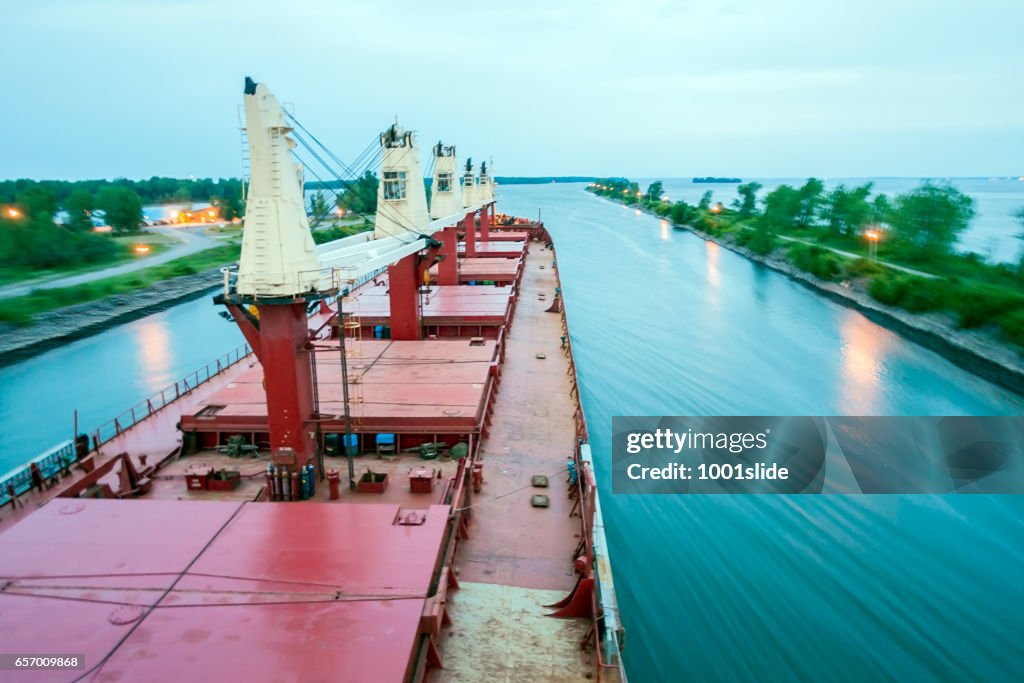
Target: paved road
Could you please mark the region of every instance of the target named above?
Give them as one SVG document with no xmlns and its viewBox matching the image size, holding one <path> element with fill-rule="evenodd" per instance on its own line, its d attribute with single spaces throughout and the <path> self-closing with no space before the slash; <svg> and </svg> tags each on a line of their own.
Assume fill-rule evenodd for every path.
<svg viewBox="0 0 1024 683">
<path fill-rule="evenodd" d="M 847 251 L 788 236 L 781 235 L 777 236 L 784 241 L 797 242 L 813 246 L 819 246 L 842 256 L 853 259 L 863 258 L 862 255 Z M 902 272 L 919 277 L 930 279 L 934 279 L 938 277 L 937 275 L 880 260 L 879 263 L 890 269 Z"/>
<path fill-rule="evenodd" d="M 0 288 L 0 299 L 22 296 L 28 294 L 33 290 L 65 287 L 72 286 L 127 273 L 165 263 L 171 260 L 207 249 L 222 242 L 218 239 L 205 234 L 206 226 L 186 228 L 160 227 L 149 227 L 147 231 L 174 237 L 182 242 L 154 256 L 137 259 L 103 269 L 67 276 L 52 276 L 31 281 L 15 283 Z"/>
</svg>

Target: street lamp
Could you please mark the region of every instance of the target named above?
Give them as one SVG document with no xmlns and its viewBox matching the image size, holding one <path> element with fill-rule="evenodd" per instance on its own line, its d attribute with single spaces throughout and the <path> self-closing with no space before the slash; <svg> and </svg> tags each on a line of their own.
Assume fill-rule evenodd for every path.
<svg viewBox="0 0 1024 683">
<path fill-rule="evenodd" d="M 869 260 L 873 261 L 877 261 L 877 248 L 881 235 L 879 231 L 875 229 L 869 229 L 864 232 L 864 236 L 868 240 L 869 252 Z"/>
</svg>

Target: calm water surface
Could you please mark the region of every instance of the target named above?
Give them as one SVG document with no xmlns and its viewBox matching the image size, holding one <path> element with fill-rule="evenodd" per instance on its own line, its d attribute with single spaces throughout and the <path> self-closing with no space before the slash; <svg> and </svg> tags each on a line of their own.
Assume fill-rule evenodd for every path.
<svg viewBox="0 0 1024 683">
<path fill-rule="evenodd" d="M 0 475 L 63 440 L 72 438 L 74 410 L 78 409 L 80 431 L 91 430 L 243 343 L 236 326 L 219 317 L 209 295 L 68 344 L 21 363 L 0 368 L 0 434 L 4 447 L 0 452 Z"/>
<path fill-rule="evenodd" d="M 1024 500 L 1011 496 L 615 496 L 602 484 L 616 583 L 627 628 L 626 660 L 631 681 L 1017 681 L 1022 659 L 1019 637 L 1024 627 Z M 592 441 L 599 455 L 598 474 L 607 477 L 612 415 L 821 414 L 1020 414 L 1023 401 L 782 276 L 658 220 L 566 186 L 500 187 L 503 209 L 534 216 L 539 206 L 555 240 Z"/>
<path fill-rule="evenodd" d="M 1019 681 L 1024 611 L 1024 502 L 1013 496 L 614 496 L 602 490 L 620 601 L 628 629 L 626 659 L 632 681 Z M 779 275 L 651 217 L 590 196 L 578 184 L 500 187 L 502 210 L 534 217 L 539 207 L 556 243 L 585 405 L 604 490 L 613 415 L 708 414 L 1020 414 L 1023 401 Z M 205 297 L 0 370 L 1 472 L 70 434 L 72 409 L 79 408 L 86 426 L 101 422 L 242 342 L 235 328 L 218 317 Z"/>
</svg>

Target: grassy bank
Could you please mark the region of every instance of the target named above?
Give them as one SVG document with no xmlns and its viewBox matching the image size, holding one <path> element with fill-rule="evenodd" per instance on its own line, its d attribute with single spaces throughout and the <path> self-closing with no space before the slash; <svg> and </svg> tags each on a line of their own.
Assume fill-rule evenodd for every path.
<svg viewBox="0 0 1024 683">
<path fill-rule="evenodd" d="M 227 244 L 134 272 L 95 281 L 71 287 L 37 290 L 25 296 L 0 300 L 0 321 L 17 325 L 30 325 L 34 315 L 71 305 L 95 301 L 109 296 L 128 294 L 175 277 L 194 274 L 221 265 L 228 264 L 238 259 L 240 248 L 239 244 Z"/>
<path fill-rule="evenodd" d="M 27 265 L 0 265 L 0 285 L 8 285 L 52 277 L 74 275 L 119 265 L 128 262 L 148 258 L 164 252 L 179 241 L 164 235 L 153 233 L 140 232 L 132 235 L 100 236 L 117 246 L 106 259 L 84 262 L 75 261 L 55 267 L 43 268 Z M 135 245 L 144 244 L 150 248 L 144 255 L 135 251 Z"/>
<path fill-rule="evenodd" d="M 866 206 L 859 214 L 853 211 L 844 232 L 832 231 L 829 225 L 805 220 L 803 226 L 797 224 L 799 190 L 787 188 L 792 194 L 792 212 L 773 210 L 773 199 L 779 199 L 778 190 L 765 197 L 763 209 L 754 203 L 752 190 L 748 200 L 730 208 L 711 202 L 708 194 L 699 206 L 665 201 L 660 192 L 642 192 L 636 184 L 624 179 L 605 179 L 587 189 L 613 201 L 641 208 L 671 221 L 674 225 L 691 227 L 765 256 L 782 257 L 795 267 L 824 281 L 839 282 L 867 293 L 876 301 L 914 313 L 941 313 L 950 315 L 954 325 L 962 329 L 986 328 L 1020 349 L 1024 348 L 1024 267 L 1015 264 L 989 263 L 977 254 L 963 254 L 952 251 L 954 230 L 939 247 L 902 238 L 899 230 L 884 221 L 911 222 L 916 216 L 894 216 L 896 209 L 867 204 L 867 191 L 851 200 L 852 191 L 842 198 L 848 205 L 859 199 Z M 964 199 L 955 195 L 949 200 L 941 198 L 934 203 L 942 209 Z M 911 194 L 895 198 L 895 206 L 920 198 Z M 911 268 L 934 277 L 925 277 L 900 271 L 896 266 Z M 873 240 L 877 258 L 869 258 Z M 849 252 L 852 256 L 836 253 L 835 249 Z M 924 217 L 935 223 L 932 214 Z"/>
</svg>

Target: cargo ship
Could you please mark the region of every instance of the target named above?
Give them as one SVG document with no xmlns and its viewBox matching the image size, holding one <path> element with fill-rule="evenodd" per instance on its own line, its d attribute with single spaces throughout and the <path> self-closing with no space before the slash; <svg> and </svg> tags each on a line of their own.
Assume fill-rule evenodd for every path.
<svg viewBox="0 0 1024 683">
<path fill-rule="evenodd" d="M 246 344 L 93 431 L 61 444 L 0 481 L 0 639 L 6 652 L 75 657 L 74 669 L 0 671 L 1 680 L 136 681 L 624 681 L 623 637 L 554 246 L 543 223 L 497 213 L 492 170 L 458 165 L 454 145 L 434 145 L 431 202 L 426 197 L 417 136 L 394 123 L 379 136 L 380 180 L 374 230 L 316 246 L 304 208 L 302 171 L 292 156 L 297 124 L 265 85 L 246 79 L 243 102 L 249 175 L 240 261 L 228 269 L 214 301 L 241 330 Z"/>
</svg>

